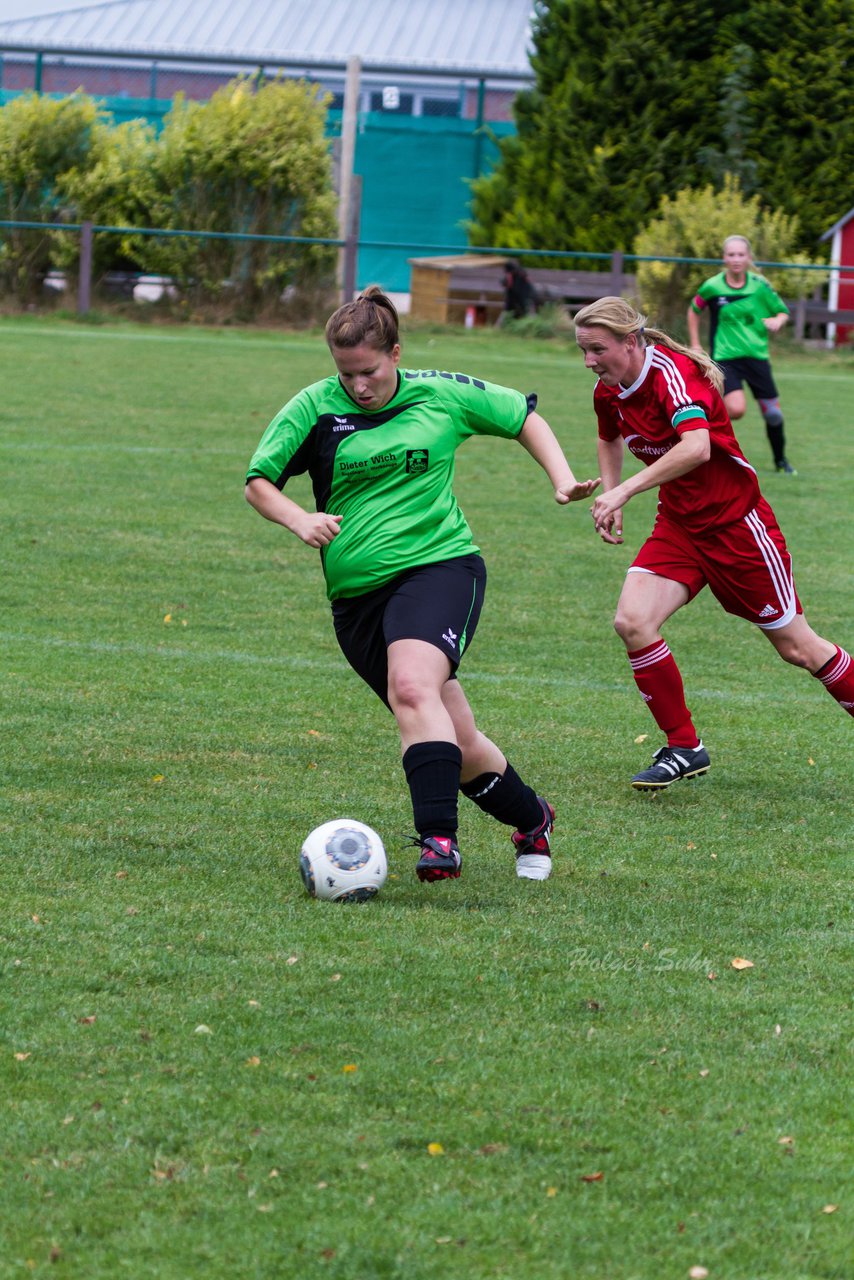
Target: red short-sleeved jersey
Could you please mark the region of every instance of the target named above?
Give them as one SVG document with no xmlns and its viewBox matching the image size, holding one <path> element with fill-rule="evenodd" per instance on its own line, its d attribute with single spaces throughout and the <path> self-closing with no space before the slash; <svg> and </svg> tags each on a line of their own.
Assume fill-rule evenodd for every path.
<svg viewBox="0 0 854 1280">
<path fill-rule="evenodd" d="M 662 511 L 693 534 L 741 519 L 755 507 L 761 496 L 755 471 L 742 454 L 721 397 L 691 358 L 664 346 L 648 345 L 642 371 L 631 387 L 608 387 L 598 381 L 593 394 L 600 438 L 610 441 L 622 436 L 629 451 L 646 465 L 650 465 L 676 445 L 683 432 L 703 427 L 710 432 L 711 454 L 709 460 L 687 474 L 663 483 L 658 491 Z"/>
</svg>

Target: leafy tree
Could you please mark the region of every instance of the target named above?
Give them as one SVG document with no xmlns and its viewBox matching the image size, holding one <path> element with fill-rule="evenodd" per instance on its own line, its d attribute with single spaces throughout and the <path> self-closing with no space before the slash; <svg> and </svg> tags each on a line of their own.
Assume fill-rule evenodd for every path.
<svg viewBox="0 0 854 1280">
<path fill-rule="evenodd" d="M 3 220 L 47 223 L 69 220 L 64 179 L 72 170 L 81 173 L 95 164 L 106 146 L 107 128 L 94 102 L 78 94 L 58 100 L 34 94 L 24 94 L 8 103 L 0 112 L 0 204 Z M 50 232 L 31 229 L 3 229 L 0 250 L 0 283 L 22 302 L 33 301 L 51 264 L 54 239 Z"/>
<path fill-rule="evenodd" d="M 750 120 L 748 108 L 749 78 L 754 59 L 753 51 L 747 44 L 737 44 L 732 51 L 730 69 L 724 77 L 721 85 L 720 108 L 722 146 L 703 146 L 698 153 L 698 159 L 719 186 L 729 176 L 736 178 L 746 195 L 756 190 L 757 182 L 757 162 L 748 157 L 750 134 Z"/>
<path fill-rule="evenodd" d="M 671 0 L 626 5 L 615 0 L 552 0 L 538 4 L 534 26 L 534 86 L 517 97 L 515 108 L 518 136 L 503 146 L 498 169 L 473 185 L 473 242 L 598 251 L 629 247 L 639 226 L 664 195 L 697 182 L 701 176 L 698 151 L 717 140 L 717 126 L 709 125 L 709 111 L 720 75 L 720 60 L 711 55 L 723 21 L 739 12 L 738 0 L 700 0 L 689 7 Z"/>
<path fill-rule="evenodd" d="M 744 37 L 754 49 L 751 95 L 751 153 L 757 162 L 758 188 L 765 204 L 797 215 L 801 226 L 801 244 L 808 249 L 851 206 L 852 174 L 854 170 L 854 130 L 851 126 L 852 80 L 854 73 L 854 7 L 850 0 L 752 0 L 748 7 L 750 23 Z"/>
<path fill-rule="evenodd" d="M 600 252 L 627 248 L 664 196 L 711 183 L 719 187 L 727 173 L 739 178 L 742 189 L 799 221 L 799 246 L 806 249 L 847 207 L 854 160 L 854 131 L 843 124 L 850 112 L 851 69 L 854 64 L 854 25 L 851 0 L 695 0 L 637 0 L 632 6 L 612 0 L 538 0 L 533 29 L 534 87 L 519 94 L 514 106 L 518 135 L 501 143 L 498 168 L 473 184 L 471 239 L 473 243 Z"/>
</svg>

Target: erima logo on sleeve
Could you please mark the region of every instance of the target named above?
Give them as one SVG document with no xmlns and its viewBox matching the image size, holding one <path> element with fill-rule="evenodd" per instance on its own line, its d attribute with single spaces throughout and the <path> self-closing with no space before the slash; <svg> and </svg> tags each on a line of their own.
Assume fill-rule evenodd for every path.
<svg viewBox="0 0 854 1280">
<path fill-rule="evenodd" d="M 428 469 L 429 457 L 429 451 L 425 449 L 406 450 L 406 472 L 412 474 L 419 474 L 424 473 Z"/>
</svg>

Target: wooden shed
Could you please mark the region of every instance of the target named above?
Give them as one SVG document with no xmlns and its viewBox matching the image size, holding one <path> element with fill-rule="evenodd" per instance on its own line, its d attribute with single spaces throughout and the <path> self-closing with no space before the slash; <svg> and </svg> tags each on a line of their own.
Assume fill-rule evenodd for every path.
<svg viewBox="0 0 854 1280">
<path fill-rule="evenodd" d="M 495 320 L 503 307 L 504 290 L 502 269 L 506 257 L 471 254 L 409 259 L 411 278 L 411 293 L 410 314 L 415 318 L 441 323 L 464 324 L 468 310 L 470 322 L 481 326 Z"/>
</svg>

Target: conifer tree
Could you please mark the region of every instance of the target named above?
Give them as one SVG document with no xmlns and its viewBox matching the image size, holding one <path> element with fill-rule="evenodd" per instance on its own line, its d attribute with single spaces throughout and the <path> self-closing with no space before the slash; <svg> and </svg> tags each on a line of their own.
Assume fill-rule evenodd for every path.
<svg viewBox="0 0 854 1280">
<path fill-rule="evenodd" d="M 519 95 L 514 108 L 518 134 L 502 143 L 498 168 L 473 184 L 471 235 L 472 243 L 589 250 L 631 249 L 636 234 L 664 197 L 688 188 L 722 184 L 725 173 L 735 177 L 765 205 L 799 217 L 803 247 L 813 248 L 817 237 L 850 206 L 850 174 L 854 169 L 854 130 L 845 127 L 854 55 L 854 7 L 850 0 L 704 0 L 686 6 L 680 0 L 538 0 L 534 19 L 533 86 Z"/>
</svg>

